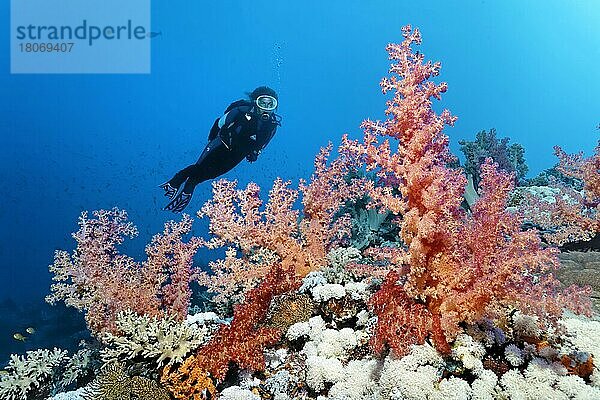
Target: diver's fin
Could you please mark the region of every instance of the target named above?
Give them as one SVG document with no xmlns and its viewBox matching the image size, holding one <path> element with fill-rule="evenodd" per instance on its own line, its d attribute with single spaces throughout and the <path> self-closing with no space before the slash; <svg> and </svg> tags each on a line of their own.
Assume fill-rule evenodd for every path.
<svg viewBox="0 0 600 400">
<path fill-rule="evenodd" d="M 188 206 L 190 202 L 192 197 L 192 193 L 186 193 L 182 191 L 168 204 L 162 209 L 174 212 L 174 213 L 178 213 L 184 210 Z"/>
<path fill-rule="evenodd" d="M 172 199 L 174 198 L 178 191 L 178 188 L 174 188 L 169 182 L 166 182 L 158 186 L 165 191 L 164 195 Z"/>
</svg>

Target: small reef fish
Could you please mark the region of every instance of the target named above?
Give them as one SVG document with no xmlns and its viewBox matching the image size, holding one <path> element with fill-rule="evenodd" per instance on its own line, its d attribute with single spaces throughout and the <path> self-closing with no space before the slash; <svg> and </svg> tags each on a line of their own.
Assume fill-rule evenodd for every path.
<svg viewBox="0 0 600 400">
<path fill-rule="evenodd" d="M 15 333 L 14 335 L 13 333 L 13 337 L 15 340 L 22 341 L 24 342 L 26 339 L 26 337 L 19 333 Z"/>
<path fill-rule="evenodd" d="M 9 373 L 8 371 L 4 370 L 0 370 L 0 376 L 4 375 L 8 375 Z"/>
<path fill-rule="evenodd" d="M 27 333 L 30 334 L 35 334 L 36 332 L 35 328 L 31 327 L 28 327 L 26 330 Z"/>
</svg>

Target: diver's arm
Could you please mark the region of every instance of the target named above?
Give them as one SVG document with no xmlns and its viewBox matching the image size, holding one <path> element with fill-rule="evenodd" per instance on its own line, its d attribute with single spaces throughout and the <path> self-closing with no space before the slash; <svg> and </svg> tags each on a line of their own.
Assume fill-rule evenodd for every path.
<svg viewBox="0 0 600 400">
<path fill-rule="evenodd" d="M 261 152 L 267 145 L 273 137 L 275 134 L 277 128 L 275 125 L 274 127 L 271 131 L 262 141 L 262 143 L 257 143 L 257 147 L 256 145 L 253 149 L 252 148 L 246 157 L 246 161 L 252 162 L 256 161 Z"/>
<path fill-rule="evenodd" d="M 215 120 L 209 134 L 208 139 L 210 141 L 217 137 L 225 125 L 231 125 L 231 122 L 235 122 L 235 119 L 239 116 L 240 112 L 239 107 L 246 104 L 246 100 L 238 100 L 228 106 L 223 115 Z"/>
<path fill-rule="evenodd" d="M 225 110 L 222 117 L 216 119 L 213 125 L 209 134 L 209 141 L 213 140 L 219 134 L 219 130 L 223 127 L 228 117 L 229 117 L 231 121 L 232 113 L 230 117 L 230 111 L 243 105 L 247 105 L 248 102 L 245 100 L 237 100 L 229 105 Z"/>
<path fill-rule="evenodd" d="M 220 128 L 219 125 L 220 118 L 217 118 L 213 124 L 210 131 L 208 136 L 208 140 L 209 142 L 216 138 Z"/>
<path fill-rule="evenodd" d="M 219 119 L 218 124 L 219 127 L 222 131 L 231 129 L 236 123 L 241 115 L 243 110 L 240 109 L 240 106 L 232 109 L 226 113 Z"/>
<path fill-rule="evenodd" d="M 229 111 L 220 119 L 218 124 L 220 128 L 218 135 L 222 142 L 229 148 L 231 148 L 236 137 L 239 137 L 243 127 L 243 119 L 247 111 L 245 107 L 238 107 Z"/>
</svg>

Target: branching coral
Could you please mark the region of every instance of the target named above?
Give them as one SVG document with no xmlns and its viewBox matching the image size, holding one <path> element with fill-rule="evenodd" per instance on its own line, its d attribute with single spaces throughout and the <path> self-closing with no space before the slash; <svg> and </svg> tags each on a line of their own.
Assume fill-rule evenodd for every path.
<svg viewBox="0 0 600 400">
<path fill-rule="evenodd" d="M 152 241 L 146 248 L 147 260 L 141 264 L 127 256 L 119 253 L 117 246 L 123 242 L 125 236 L 134 237 L 137 233 L 135 226 L 127 220 L 126 212 L 115 208 L 109 211 L 102 210 L 93 212 L 94 218 L 89 218 L 85 211 L 79 218 L 80 229 L 72 235 L 78 245 L 72 255 L 65 251 L 59 250 L 55 253 L 54 263 L 50 266 L 50 271 L 54 273 L 53 281 L 58 281 L 51 286 L 52 293 L 45 299 L 52 304 L 62 300 L 68 306 L 74 307 L 85 312 L 86 321 L 92 333 L 97 334 L 104 331 L 111 331 L 115 329 L 115 319 L 119 311 L 130 309 L 140 314 L 159 316 L 166 312 L 180 319 L 186 318 L 191 292 L 189 284 L 194 278 L 195 271 L 192 267 L 192 259 L 201 242 L 198 238 L 192 238 L 187 242 L 182 242 L 182 237 L 190 232 L 192 220 L 189 216 L 184 216 L 180 222 L 171 221 L 166 223 L 164 232 L 153 237 Z"/>
<path fill-rule="evenodd" d="M 116 321 L 116 330 L 115 334 L 107 332 L 102 335 L 101 339 L 105 346 L 101 352 L 102 359 L 105 363 L 124 362 L 133 360 L 148 362 L 151 368 L 155 369 L 166 364 L 181 363 L 186 357 L 209 339 L 209 329 L 204 326 L 198 328 L 194 325 L 189 325 L 185 322 L 176 321 L 172 316 L 167 318 L 159 319 L 145 315 L 138 315 L 130 311 L 125 311 L 118 314 Z"/>
<path fill-rule="evenodd" d="M 95 353 L 91 348 L 84 347 L 71 356 L 63 369 L 60 373 L 60 377 L 55 384 L 55 388 L 53 392 L 61 391 L 75 383 L 81 380 L 84 380 L 92 375 L 96 366 Z M 85 342 L 81 341 L 80 346 L 85 346 Z"/>
<path fill-rule="evenodd" d="M 49 394 L 52 379 L 58 371 L 58 368 L 65 359 L 67 355 L 66 351 L 54 348 L 52 351 L 46 349 L 42 349 L 33 351 L 28 351 L 25 356 L 11 355 L 9 362 L 5 369 L 8 373 L 0 375 L 0 398 L 8 400 L 20 400 L 33 397 L 34 392 Z"/>
<path fill-rule="evenodd" d="M 441 352 L 449 352 L 448 342 L 461 332 L 460 324 L 497 314 L 504 305 L 511 304 L 523 307 L 529 312 L 539 315 L 544 323 L 554 323 L 565 305 L 582 312 L 590 312 L 589 300 L 584 299 L 586 293 L 571 287 L 564 295 L 559 292 L 559 283 L 549 273 L 558 262 L 551 250 L 542 250 L 539 239 L 531 233 L 520 232 L 520 218 L 504 211 L 513 178 L 497 171 L 497 167 L 488 160 L 482 167 L 482 196 L 475 205 L 472 217 L 467 216 L 460 207 L 466 182 L 461 170 L 447 167 L 452 158 L 449 152 L 447 136 L 442 132 L 445 125 L 452 125 L 456 119 L 447 109 L 438 115 L 432 108 L 431 98 L 439 99 L 448 86 L 444 83 L 436 84 L 428 80 L 439 74 L 440 64 L 424 63 L 424 54 L 412 52 L 411 45 L 422 41 L 419 31 L 408 26 L 403 28 L 404 41 L 400 44 L 391 44 L 387 48 L 393 63 L 390 69 L 394 76 L 381 80 L 383 93 L 394 92 L 385 113 L 391 117 L 385 122 L 364 121 L 365 134 L 363 144 L 345 139 L 346 151 L 353 151 L 364 159 L 368 170 L 374 170 L 388 186 L 399 187 L 402 197 L 391 195 L 391 189 L 375 188 L 368 194 L 380 205 L 395 213 L 402 213 L 401 237 L 408 250 L 393 257 L 393 268 L 380 291 L 373 297 L 372 304 L 379 319 L 374 346 L 380 350 L 386 342 L 399 354 L 404 354 L 410 343 L 421 343 L 429 336 Z M 391 152 L 390 139 L 398 141 L 397 152 Z"/>
</svg>

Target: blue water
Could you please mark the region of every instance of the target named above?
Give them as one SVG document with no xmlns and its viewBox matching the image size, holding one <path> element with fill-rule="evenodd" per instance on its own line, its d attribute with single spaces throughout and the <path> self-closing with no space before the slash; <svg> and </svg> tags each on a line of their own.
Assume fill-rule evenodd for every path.
<svg viewBox="0 0 600 400">
<path fill-rule="evenodd" d="M 77 217 L 81 211 L 118 206 L 127 210 L 141 232 L 139 238 L 127 246 L 128 254 L 142 258 L 144 245 L 172 214 L 159 210 L 166 202 L 157 186 L 185 165 L 195 161 L 204 144 L 211 124 L 227 105 L 258 85 L 266 84 L 278 90 L 283 126 L 255 164 L 242 163 L 225 176 L 243 184 L 255 180 L 267 190 L 276 176 L 294 180 L 310 176 L 314 154 L 330 140 L 337 144 L 343 132 L 359 138 L 362 119 L 383 119 L 384 101 L 377 84 L 389 67 L 384 45 L 401 40 L 400 27 L 409 23 L 421 29 L 425 43 L 419 48 L 429 59 L 442 61 L 442 78 L 450 87 L 441 104 L 460 118 L 454 128 L 446 130 L 457 155 L 459 139 L 473 140 L 476 132 L 496 128 L 499 136 L 524 145 L 531 176 L 553 165 L 552 146 L 558 144 L 570 152 L 584 150 L 589 153 L 599 138 L 600 94 L 600 4 L 596 1 L 463 1 L 326 1 L 290 2 L 261 1 L 181 2 L 153 1 L 152 26 L 163 34 L 152 40 L 152 72 L 148 75 L 10 75 L 8 28 L 0 30 L 0 195 L 0 301 L 4 301 L 0 317 L 0 354 L 22 349 L 10 339 L 14 330 L 37 324 L 35 310 L 49 314 L 42 302 L 51 280 L 47 269 L 57 248 L 72 250 Z M 198 186 L 189 212 L 197 210 L 210 195 L 210 184 Z M 7 1 L 0 6 L 0 26 L 8 27 L 10 11 Z M 205 225 L 198 224 L 195 232 L 202 235 Z M 208 254 L 200 253 L 199 262 L 207 261 Z"/>
</svg>

